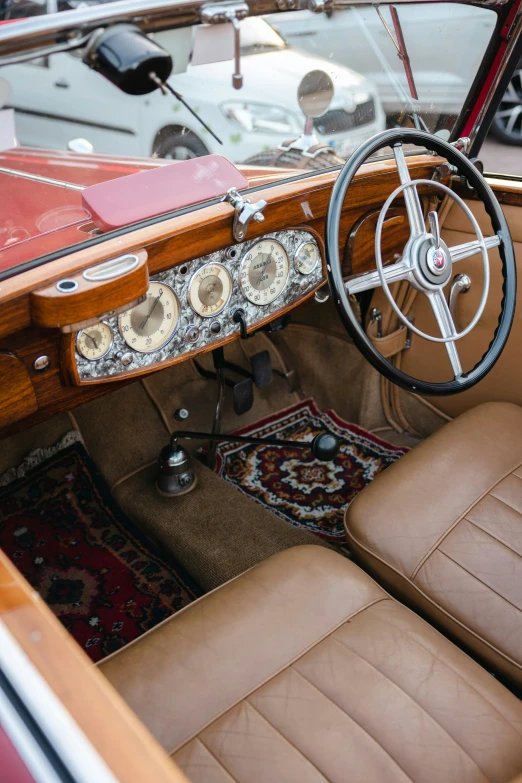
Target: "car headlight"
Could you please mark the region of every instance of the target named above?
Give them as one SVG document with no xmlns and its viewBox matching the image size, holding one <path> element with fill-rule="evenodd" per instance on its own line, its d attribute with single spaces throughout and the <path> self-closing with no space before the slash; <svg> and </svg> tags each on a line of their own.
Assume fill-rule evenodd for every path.
<svg viewBox="0 0 522 783">
<path fill-rule="evenodd" d="M 304 120 L 300 123 L 293 114 L 280 107 L 249 102 L 225 102 L 221 107 L 225 116 L 246 132 L 258 132 L 282 134 L 300 133 L 304 127 Z"/>
</svg>

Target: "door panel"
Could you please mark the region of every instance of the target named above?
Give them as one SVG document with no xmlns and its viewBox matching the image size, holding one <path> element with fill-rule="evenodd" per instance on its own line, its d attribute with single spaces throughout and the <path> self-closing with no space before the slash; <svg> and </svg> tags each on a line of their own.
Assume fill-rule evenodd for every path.
<svg viewBox="0 0 522 783">
<path fill-rule="evenodd" d="M 454 416 L 480 403 L 493 400 L 509 401 L 522 405 L 522 369 L 520 337 L 522 333 L 522 310 L 518 305 L 511 333 L 502 355 L 493 369 L 485 379 L 467 392 L 443 398 L 431 398 L 431 402 L 438 408 L 449 415 Z M 489 298 L 484 312 L 479 322 L 469 335 L 456 342 L 464 371 L 471 369 L 485 352 L 492 339 L 500 311 L 502 278 L 499 251 L 495 249 L 489 253 L 491 277 Z M 448 380 L 452 376 L 445 345 L 431 343 L 413 334 L 411 348 L 402 354 L 402 369 L 407 373 L 423 379 L 438 381 Z M 483 277 L 483 257 L 479 254 L 454 264 L 453 274 L 466 273 L 472 280 L 470 292 L 459 296 L 456 313 L 459 329 L 464 328 L 471 320 L 477 309 L 482 291 Z M 475 239 L 469 220 L 455 203 L 447 217 L 441 234 L 449 247 Z M 522 206 L 502 205 L 514 241 L 519 281 L 522 280 Z M 440 335 L 425 295 L 418 294 L 411 312 L 416 326 L 434 335 Z M 493 235 L 490 219 L 479 201 L 469 200 L 467 204 L 477 219 L 484 236 Z"/>
</svg>

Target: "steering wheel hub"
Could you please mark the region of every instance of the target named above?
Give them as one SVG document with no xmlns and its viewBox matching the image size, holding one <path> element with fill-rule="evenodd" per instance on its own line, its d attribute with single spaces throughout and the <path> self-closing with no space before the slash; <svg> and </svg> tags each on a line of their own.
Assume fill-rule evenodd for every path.
<svg viewBox="0 0 522 783">
<path fill-rule="evenodd" d="M 417 267 L 424 279 L 424 283 L 426 279 L 430 284 L 444 286 L 452 275 L 452 266 L 451 257 L 449 249 L 445 243 L 441 241 L 437 248 L 431 239 L 427 239 L 422 242 L 419 250 Z"/>
</svg>

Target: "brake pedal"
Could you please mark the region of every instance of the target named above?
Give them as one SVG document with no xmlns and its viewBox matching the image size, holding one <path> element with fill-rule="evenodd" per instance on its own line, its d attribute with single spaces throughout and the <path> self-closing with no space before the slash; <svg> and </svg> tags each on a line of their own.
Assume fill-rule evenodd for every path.
<svg viewBox="0 0 522 783">
<path fill-rule="evenodd" d="M 254 383 L 258 389 L 262 389 L 272 383 L 273 377 L 272 363 L 270 354 L 268 350 L 264 350 L 257 353 L 250 358 Z"/>
<path fill-rule="evenodd" d="M 252 408 L 254 401 L 254 392 L 253 383 L 251 378 L 245 378 L 245 379 L 235 384 L 232 389 L 233 397 L 233 408 L 236 415 L 241 415 L 247 412 Z"/>
</svg>

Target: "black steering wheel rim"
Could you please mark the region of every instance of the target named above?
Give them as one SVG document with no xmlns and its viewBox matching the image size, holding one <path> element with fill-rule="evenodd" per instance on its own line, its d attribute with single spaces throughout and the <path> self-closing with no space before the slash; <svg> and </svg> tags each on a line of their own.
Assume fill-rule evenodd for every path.
<svg viewBox="0 0 522 783">
<path fill-rule="evenodd" d="M 516 301 L 516 265 L 513 245 L 508 225 L 499 203 L 491 189 L 476 167 L 458 150 L 438 137 L 422 131 L 406 129 L 391 129 L 375 135 L 358 148 L 345 164 L 333 188 L 327 215 L 325 238 L 328 280 L 335 305 L 346 329 L 360 351 L 375 369 L 393 383 L 408 391 L 427 396 L 442 396 L 458 393 L 470 388 L 484 378 L 497 361 L 507 341 L 514 317 Z M 339 229 L 345 196 L 356 173 L 369 157 L 381 148 L 399 143 L 414 144 L 434 151 L 456 166 L 474 188 L 485 207 L 490 218 L 495 232 L 500 238 L 499 250 L 501 259 L 503 279 L 501 309 L 497 326 L 492 339 L 482 358 L 471 370 L 452 380 L 438 383 L 417 379 L 401 371 L 385 358 L 372 343 L 358 319 L 350 303 L 344 284 L 339 249 Z"/>
</svg>

